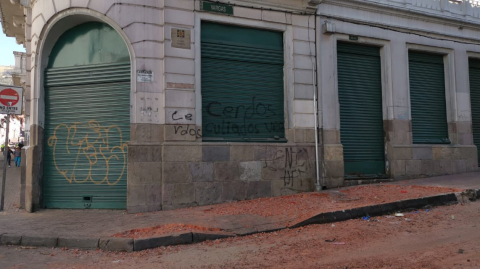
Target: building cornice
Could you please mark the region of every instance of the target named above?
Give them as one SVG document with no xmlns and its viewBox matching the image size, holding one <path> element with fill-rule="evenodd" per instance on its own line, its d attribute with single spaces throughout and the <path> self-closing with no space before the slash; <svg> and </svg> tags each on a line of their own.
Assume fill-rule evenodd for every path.
<svg viewBox="0 0 480 269">
<path fill-rule="evenodd" d="M 469 28 L 478 31 L 480 30 L 480 18 L 473 17 L 469 15 L 462 15 L 450 12 L 447 10 L 442 11 L 416 6 L 410 4 L 403 4 L 389 0 L 322 0 L 320 5 L 325 4 L 336 6 L 344 7 L 376 13 L 379 13 L 391 16 L 434 23 L 455 27 Z M 471 6 L 468 8 L 477 9 L 480 16 L 480 7 L 475 7 Z M 322 15 L 320 9 L 318 14 Z M 407 3 L 409 0 L 403 0 Z M 469 5 L 471 3 L 465 3 Z"/>
<path fill-rule="evenodd" d="M 316 12 L 319 0 L 256 0 L 212 0 L 210 1 L 223 3 L 241 7 L 252 8 L 284 12 L 300 13 L 309 14 L 313 14 Z"/>
<path fill-rule="evenodd" d="M 9 37 L 15 37 L 18 44 L 25 44 L 25 29 L 26 21 L 24 13 L 24 8 L 18 0 L 0 0 L 0 15 L 2 22 L 2 29 L 5 34 Z"/>
</svg>

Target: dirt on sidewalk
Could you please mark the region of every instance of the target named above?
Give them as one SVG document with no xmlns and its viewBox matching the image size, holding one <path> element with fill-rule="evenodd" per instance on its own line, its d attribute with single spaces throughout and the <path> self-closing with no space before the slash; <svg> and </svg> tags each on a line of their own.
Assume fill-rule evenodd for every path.
<svg viewBox="0 0 480 269">
<path fill-rule="evenodd" d="M 455 205 L 403 213 L 404 217 L 386 216 L 377 217 L 367 220 L 357 219 L 333 224 L 315 225 L 263 234 L 209 241 L 198 244 L 159 248 L 132 253 L 118 253 L 99 251 L 86 251 L 62 249 L 23 249 L 19 247 L 0 247 L 0 268 L 135 268 L 311 268 L 344 269 L 391 268 L 395 269 L 414 268 L 444 269 L 457 268 L 480 268 L 480 202 Z"/>
<path fill-rule="evenodd" d="M 309 193 L 278 197 L 260 199 L 193 208 L 180 209 L 179 212 L 188 213 L 188 211 L 194 211 L 201 210 L 207 215 L 225 216 L 238 215 L 251 215 L 282 220 L 286 220 L 283 225 L 287 227 L 321 213 L 348 209 L 403 200 L 428 196 L 445 193 L 459 192 L 459 189 L 438 187 L 422 186 L 408 186 L 386 185 L 369 185 L 352 187 L 340 190 L 332 190 L 327 192 L 317 193 Z M 175 223 L 125 231 L 114 235 L 114 237 L 135 238 L 158 236 L 173 233 L 193 231 L 222 231 L 221 227 L 212 222 L 209 227 L 195 225 L 193 223 Z"/>
</svg>

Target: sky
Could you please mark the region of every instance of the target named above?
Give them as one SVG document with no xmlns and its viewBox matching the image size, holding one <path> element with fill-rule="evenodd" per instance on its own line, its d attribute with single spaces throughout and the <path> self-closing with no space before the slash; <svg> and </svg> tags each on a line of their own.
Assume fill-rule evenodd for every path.
<svg viewBox="0 0 480 269">
<path fill-rule="evenodd" d="M 0 26 L 0 65 L 14 65 L 15 63 L 14 54 L 13 56 L 13 51 L 16 51 L 25 52 L 25 50 L 22 45 L 17 45 L 16 41 L 14 37 L 6 37 L 6 36 L 3 32 L 2 28 Z"/>
</svg>

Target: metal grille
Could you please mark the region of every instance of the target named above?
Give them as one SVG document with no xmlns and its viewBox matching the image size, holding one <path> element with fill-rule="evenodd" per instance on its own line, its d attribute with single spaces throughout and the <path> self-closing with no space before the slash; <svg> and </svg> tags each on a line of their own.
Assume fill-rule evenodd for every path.
<svg viewBox="0 0 480 269">
<path fill-rule="evenodd" d="M 44 206 L 48 208 L 126 208 L 127 174 L 127 145 L 130 135 L 130 63 L 109 64 L 47 69 L 45 76 L 45 136 L 43 198 Z"/>
<path fill-rule="evenodd" d="M 284 89 L 283 68 L 284 58 L 282 33 L 255 29 L 238 27 L 203 22 L 202 27 L 201 53 L 202 83 L 202 109 L 203 141 L 267 141 L 278 142 L 285 141 L 284 126 Z"/>
<path fill-rule="evenodd" d="M 469 59 L 469 69 L 470 91 L 471 105 L 472 123 L 472 127 L 474 143 L 477 147 L 478 156 L 479 156 L 478 160 L 480 160 L 480 60 L 476 59 Z"/>
<path fill-rule="evenodd" d="M 339 42 L 337 47 L 338 75 L 338 90 L 340 107 L 341 135 L 341 140 L 344 150 L 345 178 L 376 178 L 385 176 L 385 159 L 382 104 L 381 70 L 380 51 L 378 47 L 365 46 L 349 43 Z"/>
<path fill-rule="evenodd" d="M 410 96 L 412 123 L 413 143 L 420 144 L 446 144 L 450 143 L 448 136 L 448 126 L 446 114 L 446 94 L 443 55 L 409 51 L 409 66 Z"/>
</svg>

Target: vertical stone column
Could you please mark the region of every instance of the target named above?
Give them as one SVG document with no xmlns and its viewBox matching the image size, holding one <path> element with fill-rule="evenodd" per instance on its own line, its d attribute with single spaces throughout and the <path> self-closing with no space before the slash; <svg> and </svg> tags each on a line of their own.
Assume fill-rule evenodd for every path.
<svg viewBox="0 0 480 269">
<path fill-rule="evenodd" d="M 319 96 L 322 120 L 321 132 L 323 135 L 320 139 L 323 143 L 321 146 L 323 150 L 323 161 L 321 169 L 327 188 L 331 188 L 344 185 L 344 167 L 343 148 L 340 137 L 340 114 L 338 96 L 338 92 L 336 86 L 337 75 L 336 74 L 336 42 L 333 35 L 320 33 L 317 45 L 319 53 L 318 60 L 320 65 L 318 71 L 320 75 L 319 82 Z M 324 20 L 317 20 L 321 23 Z M 316 27 L 322 27 L 321 24 Z"/>
<path fill-rule="evenodd" d="M 43 127 L 37 124 L 33 124 L 32 112 L 36 112 L 37 107 L 35 104 L 36 99 L 34 86 L 36 81 L 35 75 L 36 63 L 36 45 L 32 44 L 32 31 L 33 17 L 31 8 L 25 8 L 26 18 L 26 51 L 27 55 L 25 99 L 26 141 L 26 148 L 24 157 L 26 162 L 25 177 L 24 205 L 27 212 L 32 212 L 40 208 L 41 204 L 43 168 L 43 154 L 44 132 Z"/>
<path fill-rule="evenodd" d="M 137 68 L 133 72 L 132 81 L 135 89 L 132 93 L 131 127 L 130 140 L 128 147 L 127 210 L 130 213 L 157 211 L 162 209 L 162 173 L 163 167 L 162 163 L 165 115 L 164 104 L 164 60 L 164 29 L 165 25 L 164 10 L 164 0 L 146 5 L 133 5 L 126 1 L 127 5 L 121 5 L 111 9 L 108 15 L 118 22 L 128 37 L 135 52 L 136 57 L 131 64 Z M 153 80 L 144 82 L 137 81 L 136 71 L 145 71 L 153 73 Z M 125 17 L 125 14 L 144 14 L 143 18 L 133 15 Z"/>
<path fill-rule="evenodd" d="M 391 61 L 392 75 L 392 83 L 391 102 L 387 101 L 387 111 L 388 117 L 384 121 L 384 126 L 386 150 L 387 173 L 390 177 L 395 179 L 404 178 L 407 174 L 407 166 L 411 169 L 419 170 L 421 166 L 421 160 L 413 160 L 412 137 L 412 131 L 410 113 L 408 74 L 408 62 L 407 60 L 408 52 L 405 48 L 406 44 L 401 40 L 392 40 L 390 54 L 385 57 L 392 57 Z"/>
<path fill-rule="evenodd" d="M 293 87 L 292 94 L 287 94 L 288 97 L 293 96 L 293 100 L 286 100 L 293 103 L 293 111 L 287 112 L 294 115 L 287 117 L 294 122 L 289 123 L 289 127 L 293 127 L 293 130 L 289 128 L 286 130 L 287 134 L 287 138 L 289 142 L 300 143 L 315 143 L 315 130 L 314 117 L 315 113 L 313 100 L 314 82 L 314 74 L 313 69 L 316 64 L 315 33 L 315 19 L 314 15 L 291 15 L 291 18 L 287 17 L 287 23 L 291 22 L 292 26 L 293 36 L 292 45 L 287 47 L 291 47 L 293 54 Z"/>
</svg>

